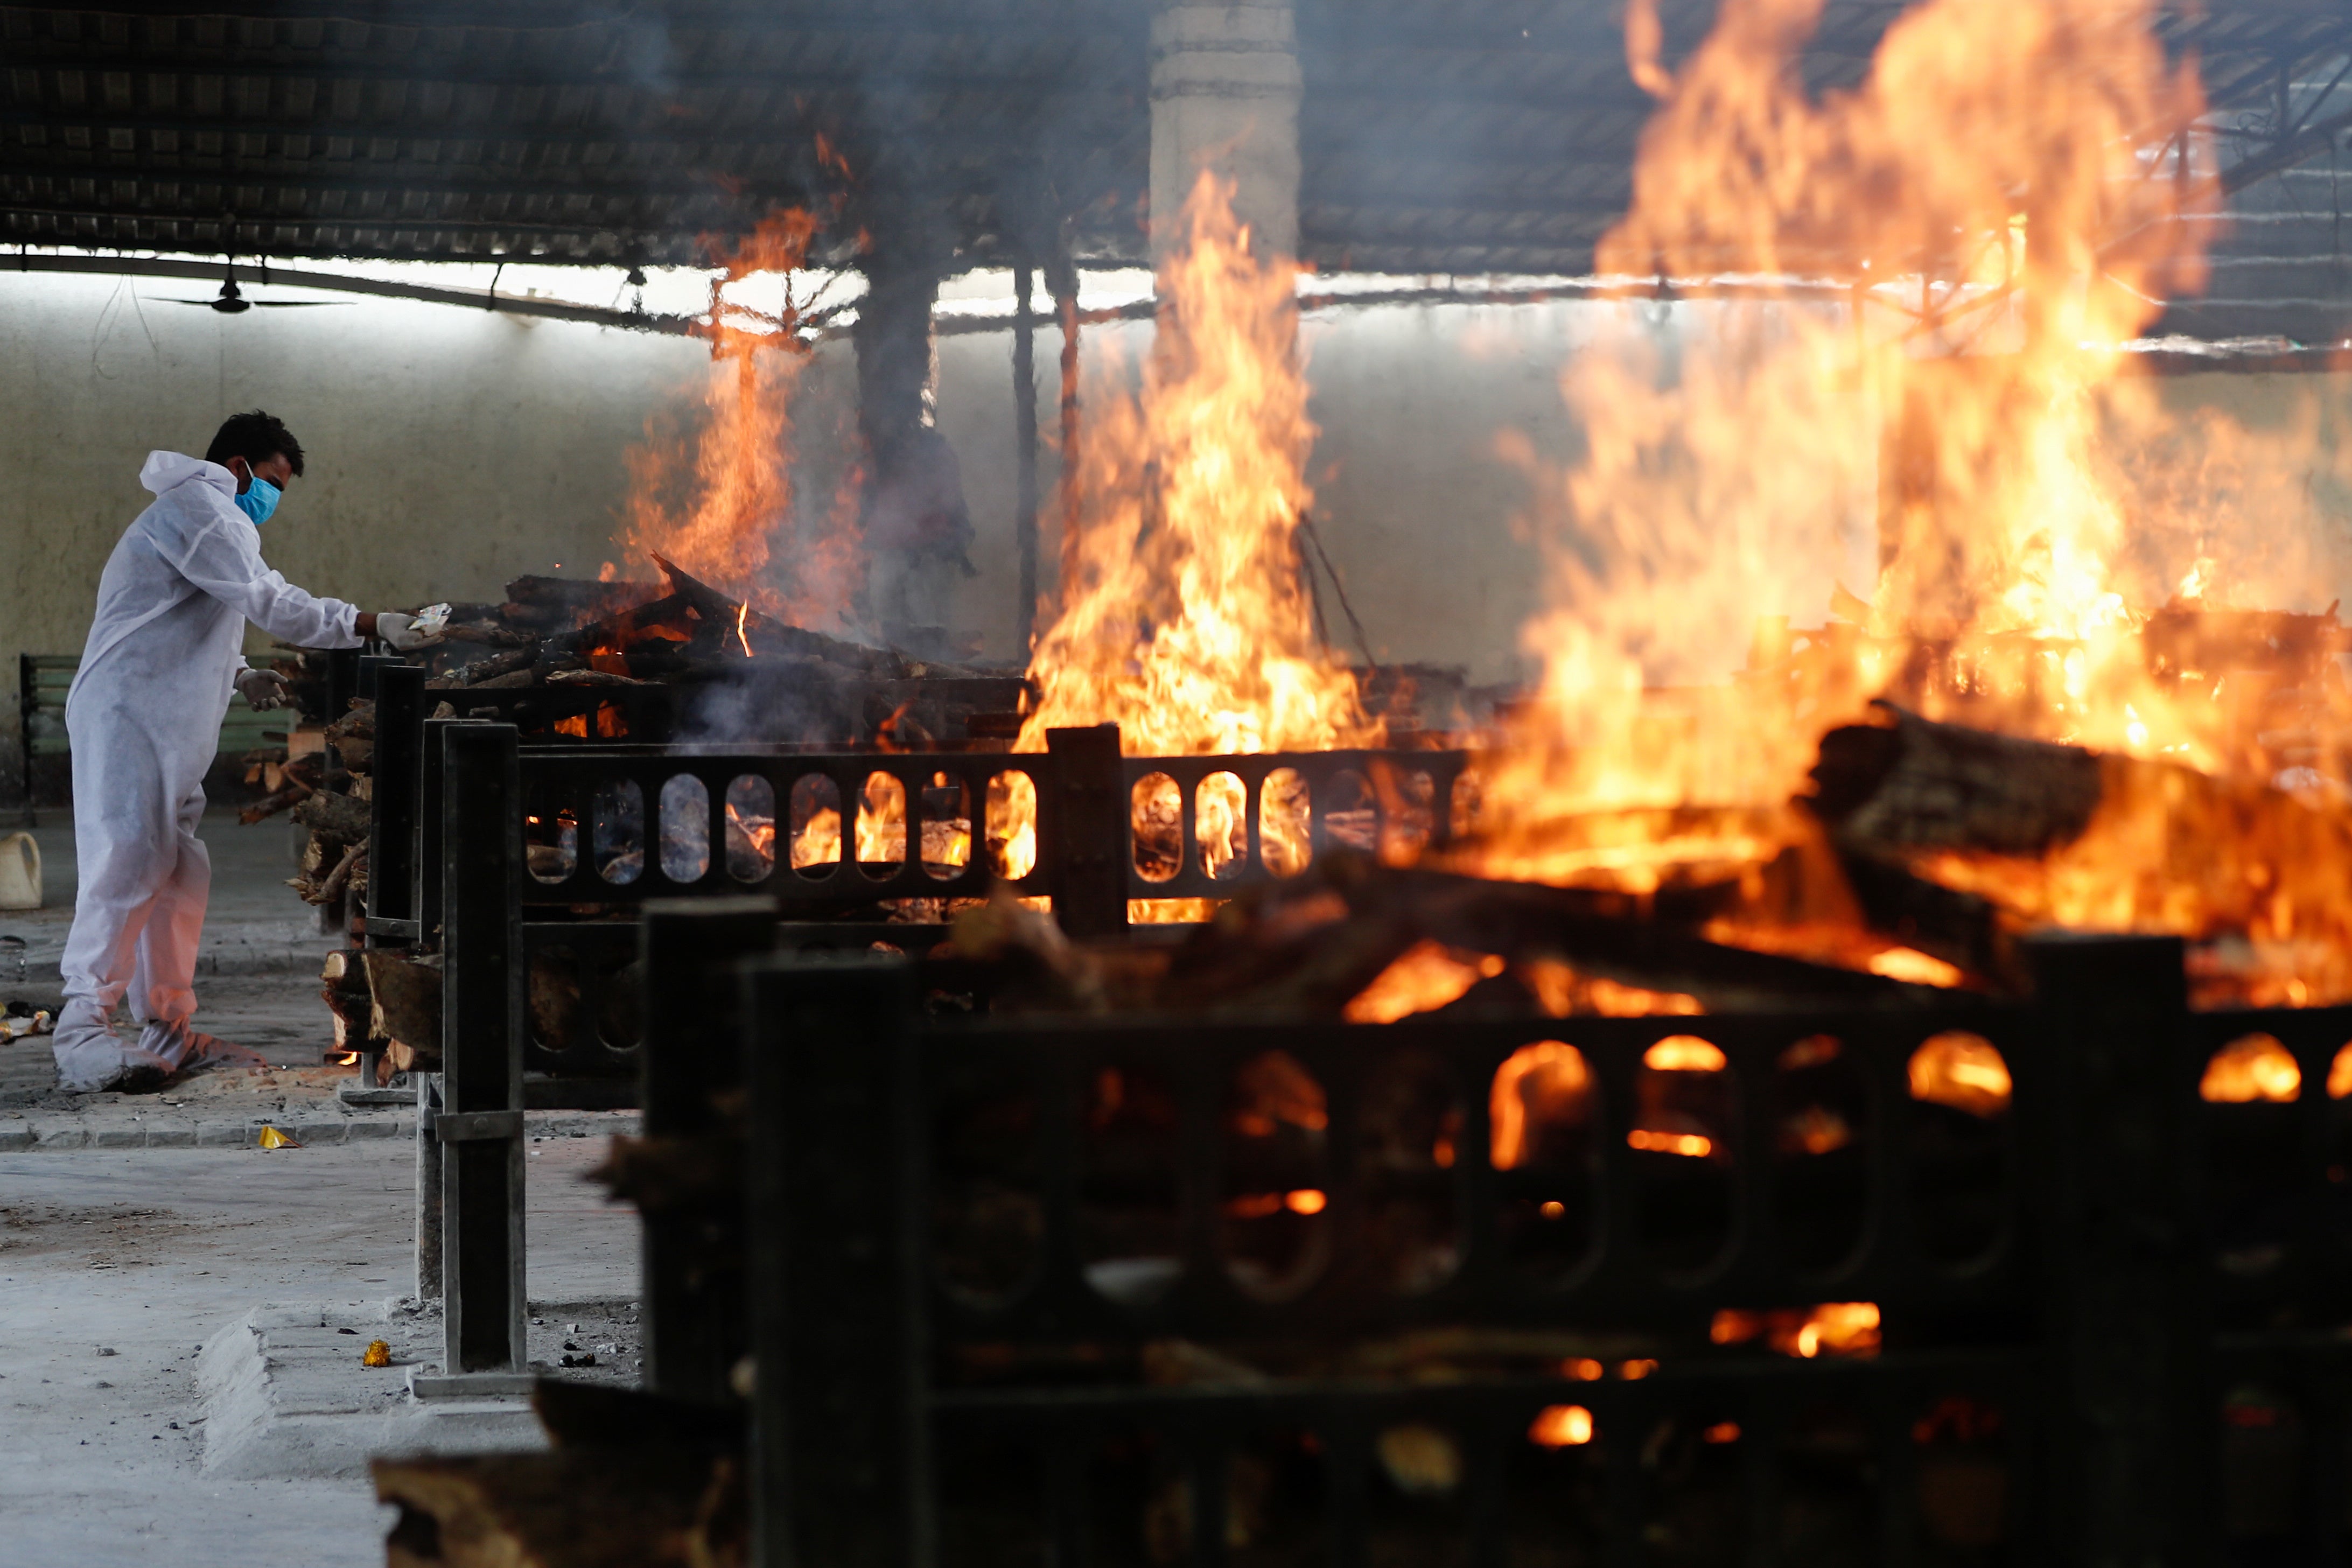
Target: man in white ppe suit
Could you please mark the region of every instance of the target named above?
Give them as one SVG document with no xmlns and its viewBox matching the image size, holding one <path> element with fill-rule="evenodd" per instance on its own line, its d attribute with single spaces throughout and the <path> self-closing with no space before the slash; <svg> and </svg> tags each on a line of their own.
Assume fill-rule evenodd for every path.
<svg viewBox="0 0 2352 1568">
<path fill-rule="evenodd" d="M 287 688 L 276 672 L 249 668 L 240 653 L 247 620 L 289 645 L 347 647 L 374 637 L 400 649 L 425 642 L 407 616 L 367 613 L 294 586 L 262 561 L 257 532 L 287 485 L 303 471 L 303 449 L 280 421 L 258 411 L 228 418 L 202 459 L 160 449 L 149 454 L 139 478 L 155 498 L 123 534 L 102 573 L 95 617 L 67 704 L 79 875 L 75 917 L 61 961 L 66 995 L 52 1043 L 62 1085 L 69 1089 L 144 1089 L 204 1060 L 253 1057 L 192 1028 L 193 979 L 209 888 L 208 852 L 194 834 L 205 802 L 201 786 L 233 690 L 258 710 L 283 705 Z M 111 1015 L 126 995 L 139 1033 L 128 1040 L 115 1032 Z"/>
</svg>

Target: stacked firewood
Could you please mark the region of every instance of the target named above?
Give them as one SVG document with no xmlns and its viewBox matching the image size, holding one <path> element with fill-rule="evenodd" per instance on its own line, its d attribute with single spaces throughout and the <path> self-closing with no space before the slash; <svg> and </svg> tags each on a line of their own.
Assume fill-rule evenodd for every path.
<svg viewBox="0 0 2352 1568">
<path fill-rule="evenodd" d="M 785 624 L 657 557 L 664 583 L 582 581 L 527 575 L 507 584 L 502 604 L 452 604 L 443 643 L 425 655 L 433 688 L 457 715 L 473 712 L 467 693 L 624 691 L 631 688 L 719 686 L 739 696 L 719 704 L 684 703 L 660 717 L 656 733 L 639 733 L 631 725 L 642 711 L 621 699 L 586 710 L 574 701 L 557 729 L 584 738 L 673 741 L 685 730 L 702 739 L 828 740 L 855 744 L 883 741 L 906 748 L 968 735 L 971 716 L 1016 711 L 1024 685 L 1018 674 L 927 660 Z M 510 699 L 496 716 L 514 716 Z"/>
<path fill-rule="evenodd" d="M 307 903 L 322 906 L 357 905 L 364 900 L 371 815 L 373 704 L 355 700 L 350 710 L 325 725 L 322 750 L 292 755 L 283 746 L 247 753 L 247 780 L 266 789 L 262 797 L 239 810 L 240 822 L 249 826 L 290 810 L 292 821 L 309 831 L 297 876 L 288 881 Z"/>
</svg>

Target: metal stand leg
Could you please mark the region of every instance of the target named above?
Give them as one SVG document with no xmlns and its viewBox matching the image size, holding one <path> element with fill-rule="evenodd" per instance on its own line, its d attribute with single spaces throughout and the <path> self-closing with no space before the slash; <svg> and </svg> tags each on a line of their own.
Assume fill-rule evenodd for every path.
<svg viewBox="0 0 2352 1568">
<path fill-rule="evenodd" d="M 441 1145 L 433 1125 L 441 1107 L 441 1079 L 439 1074 L 416 1073 L 415 1196 L 415 1295 L 420 1301 L 442 1298 L 443 1205 Z"/>
<path fill-rule="evenodd" d="M 644 1135 L 649 1139 L 715 1139 L 725 1135 L 717 1102 L 744 1087 L 743 1031 L 730 965 L 740 959 L 775 951 L 779 905 L 770 897 L 649 900 L 641 925 L 646 1025 L 640 1085 Z M 742 1269 L 711 1264 L 681 1225 L 649 1215 L 641 1237 L 646 1386 L 661 1394 L 717 1404 L 729 1401 L 730 1370 L 750 1351 Z"/>
<path fill-rule="evenodd" d="M 444 1108 L 432 1121 L 440 1149 L 444 1216 L 442 1258 L 446 1344 L 443 1377 L 415 1379 L 411 1386 L 421 1396 L 521 1392 L 529 1387 L 526 1321 L 520 896 L 521 842 L 517 731 L 510 725 L 452 725 L 445 734 L 442 846 L 444 856 Z"/>
<path fill-rule="evenodd" d="M 912 1237 L 927 1234 L 911 978 L 903 961 L 772 959 L 747 965 L 745 998 L 752 1113 L 748 1183 L 753 1226 L 751 1259 L 754 1356 L 753 1561 L 766 1568 L 795 1563 L 849 1563 L 903 1568 L 935 1561 L 938 1526 L 930 1473 L 925 1388 L 928 1276 Z"/>
</svg>

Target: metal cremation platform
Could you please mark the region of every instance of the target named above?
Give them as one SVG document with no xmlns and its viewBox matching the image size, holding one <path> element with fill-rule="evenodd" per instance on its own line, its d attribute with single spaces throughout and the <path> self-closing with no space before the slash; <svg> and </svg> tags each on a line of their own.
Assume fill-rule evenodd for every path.
<svg viewBox="0 0 2352 1568">
<path fill-rule="evenodd" d="M 515 726 L 479 720 L 426 720 L 422 670 L 390 659 L 373 663 L 362 678 L 378 708 L 366 942 L 438 951 L 443 963 L 443 1071 L 420 1082 L 419 1290 L 446 1297 L 449 1374 L 507 1373 L 522 1366 L 522 1112 L 526 1107 L 630 1104 L 650 1037 L 678 999 L 645 983 L 634 909 L 653 899 L 760 897 L 787 916 L 774 939 L 797 951 L 928 950 L 946 934 L 941 919 L 823 919 L 876 902 L 982 898 L 1001 880 L 1024 896 L 1046 896 L 1070 935 L 1098 938 L 1128 930 L 1129 899 L 1223 896 L 1271 877 L 1259 826 L 1267 778 L 1286 768 L 1308 801 L 1363 800 L 1363 832 L 1411 831 L 1424 842 L 1444 842 L 1463 753 L 1349 752 L 1182 759 L 1122 758 L 1116 727 L 1053 731 L 1046 753 L 830 752 L 792 747 L 523 746 Z M 990 789 L 1011 776 L 1024 780 L 1034 803 L 1035 862 L 1023 877 L 1001 878 L 980 840 Z M 1213 773 L 1230 773 L 1246 796 L 1246 853 L 1209 874 L 1198 846 L 1196 790 Z M 1178 790 L 1182 861 L 1157 880 L 1138 865 L 1129 802 L 1158 773 Z M 903 851 L 896 863 L 860 862 L 850 826 L 869 778 L 891 780 L 904 806 Z M 845 843 L 838 860 L 794 868 L 790 858 L 791 802 L 812 784 L 827 790 Z M 930 802 L 945 795 L 969 835 L 962 865 L 924 861 L 921 826 Z M 1307 819 L 1308 854 L 1340 844 L 1326 812 Z M 765 857 L 741 855 L 748 823 L 764 817 L 771 838 Z"/>
<path fill-rule="evenodd" d="M 2200 1015 L 2188 1011 L 2177 942 L 2058 936 L 2034 942 L 2035 1005 L 1734 1016 L 1407 1023 L 925 1022 L 903 961 L 794 955 L 740 962 L 740 1058 L 713 1031 L 664 1045 L 648 1073 L 749 1078 L 746 1287 L 730 1301 L 688 1297 L 657 1226 L 647 1240 L 656 1386 L 695 1398 L 739 1355 L 756 1370 L 754 1489 L 761 1562 L 1420 1562 L 1659 1561 L 1661 1531 L 1715 1518 L 1738 1561 L 2189 1563 L 2263 1546 L 2274 1561 L 2341 1561 L 2352 1351 L 2352 1206 L 2346 1203 L 2347 1103 L 2322 1089 L 2352 1030 L 2352 1009 Z M 1570 1331 L 1661 1335 L 1651 1376 L 1586 1379 L 1554 1361 L 1419 1380 L 1377 1370 L 1369 1350 Z M 1734 1356 L 1707 1343 L 1714 1313 L 1869 1300 L 1883 1310 L 1885 1347 L 1874 1359 Z M 1512 1064 L 1569 1047 L 1590 1079 L 1583 1121 L 1537 1146 L 1495 1120 Z M 1916 1053 L 1956 1030 L 1997 1047 L 2014 1088 L 1997 1115 L 1913 1098 Z M 2305 1088 L 2290 1104 L 2206 1104 L 2199 1079 L 2218 1048 L 2259 1031 L 2294 1053 Z M 648 952 L 673 956 L 666 984 L 757 942 L 745 915 L 651 910 Z M 1636 1149 L 1662 1076 L 1709 1089 L 1707 1158 Z M 1850 1142 L 1810 1153 L 1785 1136 L 1792 1111 L 1827 1099 L 1849 1121 Z M 1694 1034 L 1723 1052 L 1720 1072 L 1661 1075 L 1643 1060 L 1665 1037 Z M 1432 1432 L 1453 1457 L 1416 1496 L 1398 1435 Z M 1155 1354 L 1209 1363 L 1174 1384 L 1133 1374 Z M 1862 1521 L 1842 1544 L 1800 1527 L 1827 1516 Z M 1255 1201 L 1285 1189 L 1316 1194 L 1303 1214 Z M 1590 1441 L 1533 1442 L 1548 1418 Z M 1294 1108 L 1268 1112 L 1267 1062 Z"/>
</svg>

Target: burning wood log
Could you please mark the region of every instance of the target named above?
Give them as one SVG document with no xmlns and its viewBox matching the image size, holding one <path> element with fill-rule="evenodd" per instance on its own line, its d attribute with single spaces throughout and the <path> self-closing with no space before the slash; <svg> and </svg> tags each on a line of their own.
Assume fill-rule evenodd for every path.
<svg viewBox="0 0 2352 1568">
<path fill-rule="evenodd" d="M 908 744 L 908 731 L 951 737 L 971 714 L 1007 711 L 1022 703 L 1023 680 L 1006 672 L 929 661 L 783 624 L 663 560 L 665 584 L 593 584 L 539 576 L 514 580 L 506 604 L 453 605 L 445 646 L 427 651 L 428 686 L 440 690 L 563 694 L 542 706 L 504 696 L 494 710 L 536 734 L 551 731 L 584 739 L 667 740 L 673 728 L 694 729 L 700 706 L 688 694 L 671 703 L 616 702 L 583 710 L 583 689 L 726 685 L 733 689 L 718 721 L 721 728 L 758 713 L 782 728 L 744 739 L 836 739 L 850 744 L 876 743 L 882 724 L 895 719 L 900 731 L 887 743 Z"/>
<path fill-rule="evenodd" d="M 1927 849 L 1955 849 L 2005 855 L 2038 855 L 2080 837 L 2103 801 L 2107 766 L 2156 767 L 2068 746 L 1936 723 L 1882 702 L 1890 724 L 1844 726 L 1824 735 L 1816 769 L 1814 806 L 1843 845 L 1897 854 Z"/>
<path fill-rule="evenodd" d="M 1834 730 L 1823 739 L 1812 801 L 1876 920 L 1895 909 L 1939 942 L 1998 949 L 2008 934 L 2039 925 L 2168 933 L 2202 942 L 2235 942 L 2253 954 L 2235 975 L 2210 974 L 2201 999 L 2302 1004 L 2352 994 L 2352 916 L 2340 897 L 2344 867 L 2352 866 L 2352 811 L 2300 798 L 2254 779 L 2217 777 L 2178 764 L 1961 730 L 1881 704 L 1882 724 Z"/>
<path fill-rule="evenodd" d="M 1433 1000 L 1383 1015 L 1391 1017 L 1452 1005 L 1536 1014 L 1586 1010 L 1626 1012 L 1768 1009 L 1801 1001 L 1903 1006 L 1943 995 L 1937 988 L 1709 940 L 1632 894 L 1489 879 L 1445 871 L 1389 868 L 1357 853 L 1330 852 L 1292 879 L 1245 889 L 1173 953 L 1074 947 L 1047 921 L 998 901 L 961 917 L 942 957 L 994 962 L 1006 975 L 995 995 L 1003 1006 L 1098 1012 L 1136 1008 L 1339 1016 L 1411 952 L 1425 948 L 1468 955 L 1470 976 Z"/>
</svg>

